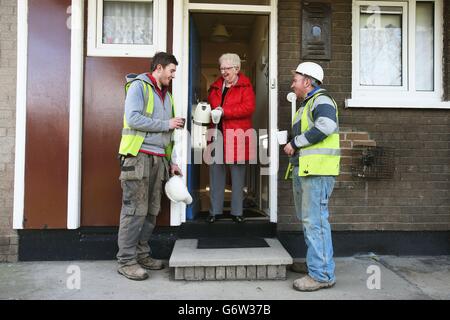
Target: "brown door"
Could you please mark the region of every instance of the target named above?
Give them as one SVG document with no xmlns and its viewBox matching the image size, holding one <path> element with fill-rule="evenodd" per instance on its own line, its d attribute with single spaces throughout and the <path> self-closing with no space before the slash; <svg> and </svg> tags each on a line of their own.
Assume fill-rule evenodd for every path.
<svg viewBox="0 0 450 320">
<path fill-rule="evenodd" d="M 117 226 L 119 222 L 122 194 L 118 178 L 120 172 L 117 157 L 123 123 L 125 93 L 124 88 L 126 73 L 141 73 L 150 70 L 150 59 L 140 58 L 121 58 L 87 57 L 85 67 L 83 123 L 82 190 L 82 203 L 81 226 Z M 170 217 L 168 201 L 164 196 L 162 203 L 162 211 L 158 218 L 158 224 L 170 225 Z"/>
<path fill-rule="evenodd" d="M 132 72 L 137 73 L 148 71 L 150 67 L 150 59 L 132 58 L 86 57 L 85 70 L 83 120 L 82 193 L 82 205 L 81 226 L 118 226 L 121 203 L 121 191 L 119 178 L 119 167 L 117 157 L 123 123 L 124 101 L 125 97 L 124 93 L 125 75 Z"/>
<path fill-rule="evenodd" d="M 67 220 L 68 144 L 69 110 L 70 48 L 71 31 L 67 28 L 68 10 L 72 0 L 28 0 L 28 67 L 26 131 L 25 172 L 24 228 L 29 229 L 54 228 L 66 228 Z"/>
</svg>

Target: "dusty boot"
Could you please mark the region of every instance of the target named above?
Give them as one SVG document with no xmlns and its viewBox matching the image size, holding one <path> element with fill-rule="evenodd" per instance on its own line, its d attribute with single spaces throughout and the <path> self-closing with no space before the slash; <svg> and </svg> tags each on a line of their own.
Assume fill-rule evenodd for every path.
<svg viewBox="0 0 450 320">
<path fill-rule="evenodd" d="M 149 256 L 140 260 L 138 260 L 138 262 L 140 265 L 142 267 L 149 270 L 159 270 L 164 268 L 164 266 L 161 260 L 154 259 Z"/>
<path fill-rule="evenodd" d="M 334 286 L 335 285 L 335 281 L 331 282 L 318 282 L 308 275 L 304 277 L 296 280 L 295 280 L 293 284 L 294 289 L 298 290 L 299 291 L 315 291 L 324 288 L 330 288 Z"/>
<path fill-rule="evenodd" d="M 297 273 L 308 274 L 308 268 L 306 263 L 304 262 L 294 262 L 290 267 L 289 269 L 292 271 Z"/>
<path fill-rule="evenodd" d="M 123 275 L 129 279 L 134 280 L 144 280 L 148 278 L 148 275 L 146 271 L 138 264 L 133 264 L 135 265 L 128 265 L 120 266 L 118 269 L 118 273 Z"/>
</svg>

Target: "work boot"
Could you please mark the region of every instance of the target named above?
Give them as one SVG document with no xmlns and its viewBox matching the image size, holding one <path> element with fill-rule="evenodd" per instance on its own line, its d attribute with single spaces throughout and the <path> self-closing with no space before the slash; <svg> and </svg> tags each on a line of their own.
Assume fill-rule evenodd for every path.
<svg viewBox="0 0 450 320">
<path fill-rule="evenodd" d="M 119 267 L 118 269 L 118 273 L 121 274 L 127 278 L 133 280 L 144 280 L 148 278 L 149 276 L 145 270 L 138 264 L 134 264 L 132 265 L 124 265 Z"/>
<path fill-rule="evenodd" d="M 308 268 L 306 263 L 304 262 L 294 262 L 290 267 L 289 269 L 292 271 L 297 273 L 308 274 Z"/>
<path fill-rule="evenodd" d="M 148 257 L 138 260 L 138 262 L 140 265 L 142 267 L 149 270 L 160 270 L 164 268 L 163 262 L 160 260 L 154 259 L 149 256 Z"/>
<path fill-rule="evenodd" d="M 334 286 L 335 285 L 335 281 L 325 282 L 319 282 L 314 279 L 308 275 L 305 276 L 305 277 L 298 279 L 293 282 L 293 286 L 295 290 L 302 291 L 315 291 L 324 288 L 330 288 Z"/>
</svg>

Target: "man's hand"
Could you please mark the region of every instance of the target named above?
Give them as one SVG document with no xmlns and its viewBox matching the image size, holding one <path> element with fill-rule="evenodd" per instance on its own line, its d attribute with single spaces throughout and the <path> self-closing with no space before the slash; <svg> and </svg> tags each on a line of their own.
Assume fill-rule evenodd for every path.
<svg viewBox="0 0 450 320">
<path fill-rule="evenodd" d="M 177 175 L 182 176 L 181 170 L 178 166 L 177 164 L 171 164 L 170 173 L 173 175 Z"/>
<path fill-rule="evenodd" d="M 169 128 L 172 129 L 179 129 L 184 127 L 184 122 L 185 122 L 184 118 L 176 117 L 169 119 Z"/>
<path fill-rule="evenodd" d="M 290 156 L 294 155 L 295 151 L 296 150 L 292 147 L 291 143 L 287 143 L 284 148 L 284 152 L 289 156 Z"/>
</svg>

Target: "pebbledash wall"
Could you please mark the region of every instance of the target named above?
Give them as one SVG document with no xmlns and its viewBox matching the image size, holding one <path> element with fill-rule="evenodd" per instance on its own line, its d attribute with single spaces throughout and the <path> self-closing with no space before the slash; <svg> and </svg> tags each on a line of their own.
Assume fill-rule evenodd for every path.
<svg viewBox="0 0 450 320">
<path fill-rule="evenodd" d="M 16 92 L 16 43 L 17 35 L 16 6 L 17 8 L 16 0 L 1 0 L 0 3 L 0 262 L 13 262 L 17 260 L 18 246 L 18 237 L 16 231 L 12 230 L 14 163 L 15 129 L 15 112 L 16 104 L 15 100 Z"/>
<path fill-rule="evenodd" d="M 325 76 L 324 85 L 335 98 L 339 106 L 341 137 L 343 153 L 341 173 L 330 201 L 330 220 L 334 231 L 352 230 L 395 231 L 450 231 L 450 110 L 363 108 L 345 108 L 345 99 L 351 97 L 352 77 L 352 0 L 321 1 L 330 2 L 332 7 L 332 57 L 330 61 L 316 61 L 324 67 Z M 302 1 L 280 0 L 279 5 L 279 122 L 279 128 L 290 128 L 290 104 L 286 100 L 286 95 L 290 90 L 291 72 L 301 59 L 301 19 Z M 355 144 L 362 144 L 393 147 L 395 151 L 394 164 L 395 171 L 392 179 L 385 181 L 370 181 L 352 177 L 350 173 L 351 149 Z M 297 231 L 302 230 L 294 214 L 291 183 L 284 181 L 280 169 L 279 178 L 279 219 L 278 230 L 289 231 Z M 450 100 L 450 46 L 449 42 L 450 36 L 450 1 L 444 1 L 444 68 L 445 100 Z M 280 168 L 285 168 L 287 164 L 287 157 L 281 155 L 280 160 Z"/>
</svg>

